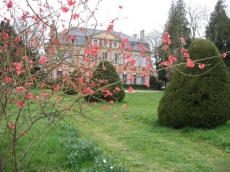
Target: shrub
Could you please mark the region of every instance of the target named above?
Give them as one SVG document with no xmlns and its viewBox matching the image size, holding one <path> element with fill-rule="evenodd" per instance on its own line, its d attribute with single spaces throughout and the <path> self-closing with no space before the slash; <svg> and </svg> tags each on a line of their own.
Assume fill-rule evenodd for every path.
<svg viewBox="0 0 230 172">
<path fill-rule="evenodd" d="M 78 88 L 79 88 L 78 86 L 79 84 L 76 79 L 81 78 L 81 72 L 80 72 L 76 70 L 75 70 L 68 76 L 64 76 L 65 83 L 64 81 L 63 85 L 62 90 L 64 94 L 71 95 L 77 94 L 78 92 Z"/>
<path fill-rule="evenodd" d="M 218 50 L 211 41 L 203 39 L 196 39 L 190 46 L 188 50 L 191 60 L 196 61 L 196 65 L 192 68 L 186 67 L 183 64 L 177 67 L 177 70 L 173 76 L 159 103 L 158 110 L 158 115 L 160 122 L 164 125 L 176 128 L 180 128 L 185 126 L 196 127 L 212 128 L 225 123 L 230 119 L 230 100 L 229 96 L 230 92 L 230 80 L 224 63 Z M 204 64 L 207 66 L 203 69 L 199 69 L 198 64 Z M 206 58 L 208 57 L 214 57 L 212 58 Z"/>
<path fill-rule="evenodd" d="M 114 101 L 121 101 L 123 100 L 125 96 L 125 92 L 122 85 L 121 81 L 116 71 L 111 63 L 107 61 L 103 61 L 99 63 L 97 67 L 93 73 L 92 80 L 91 78 L 90 83 L 91 85 L 95 85 L 93 88 L 94 93 L 90 95 L 85 97 L 85 100 L 90 101 L 98 101 L 102 100 L 107 101 L 113 100 Z"/>
<path fill-rule="evenodd" d="M 155 85 L 159 84 L 159 83 L 156 77 L 154 76 L 150 76 L 150 85 Z"/>
</svg>

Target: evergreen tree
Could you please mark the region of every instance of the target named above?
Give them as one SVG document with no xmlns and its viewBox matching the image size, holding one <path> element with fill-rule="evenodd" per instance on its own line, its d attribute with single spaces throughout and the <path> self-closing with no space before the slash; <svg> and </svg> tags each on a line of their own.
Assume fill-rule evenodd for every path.
<svg viewBox="0 0 230 172">
<path fill-rule="evenodd" d="M 206 36 L 206 38 L 212 41 L 217 47 L 221 53 L 225 52 L 230 50 L 230 20 L 228 16 L 227 17 L 226 9 L 225 0 L 218 0 L 215 6 L 215 8 L 213 12 L 212 12 L 210 16 L 210 20 L 205 32 Z M 228 55 L 224 60 L 225 63 L 227 67 L 228 71 L 230 71 L 230 56 Z"/>
<path fill-rule="evenodd" d="M 225 67 L 225 65 L 216 46 L 210 41 L 206 39 L 198 39 L 193 41 L 188 50 L 191 60 L 197 60 L 196 64 L 193 68 L 187 67 L 183 64 L 179 66 L 173 76 L 160 101 L 158 108 L 158 115 L 160 122 L 164 125 L 176 128 L 181 128 L 186 126 L 193 127 L 197 127 L 212 128 L 225 123 L 230 119 L 230 101 L 229 97 L 230 91 L 230 78 Z M 200 69 L 199 64 L 206 64 L 205 68 Z M 204 57 L 215 57 L 211 59 L 204 59 Z M 185 58 L 183 62 L 185 62 Z"/>
<path fill-rule="evenodd" d="M 187 43 L 183 46 L 186 48 L 190 45 L 191 42 L 190 37 L 191 31 L 189 27 L 189 23 L 186 17 L 186 7 L 184 2 L 182 1 L 184 0 L 179 0 L 175 3 L 176 2 L 172 1 L 171 7 L 169 11 L 168 20 L 166 28 L 166 33 L 167 31 L 170 35 L 171 40 L 170 49 L 173 50 L 174 50 L 180 47 L 180 37 L 181 37 L 185 38 L 186 42 Z"/>
<path fill-rule="evenodd" d="M 115 101 L 119 101 L 119 102 L 123 100 L 125 96 L 125 92 L 123 88 L 123 86 L 119 77 L 118 74 L 114 68 L 114 67 L 111 62 L 105 61 L 101 61 L 93 73 L 93 75 L 90 81 L 90 85 L 93 86 L 94 84 L 93 91 L 94 91 L 93 94 L 91 94 L 85 97 L 85 100 L 90 101 L 108 101 L 112 100 Z"/>
</svg>

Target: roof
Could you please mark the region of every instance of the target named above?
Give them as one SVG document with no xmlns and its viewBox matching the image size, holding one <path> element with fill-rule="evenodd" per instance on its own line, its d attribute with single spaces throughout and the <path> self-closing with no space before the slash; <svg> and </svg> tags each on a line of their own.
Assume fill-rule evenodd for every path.
<svg viewBox="0 0 230 172">
<path fill-rule="evenodd" d="M 74 45 L 83 46 L 87 45 L 88 43 L 88 38 L 94 35 L 96 35 L 102 33 L 107 32 L 107 30 L 93 29 L 88 28 L 83 31 L 82 30 L 81 28 L 75 27 L 68 31 L 68 36 L 74 35 L 77 38 L 75 42 L 74 40 Z M 139 46 L 138 45 L 142 45 L 146 47 L 147 49 L 146 51 L 150 52 L 151 51 L 150 48 L 149 43 L 145 41 L 141 41 L 138 39 L 134 37 L 128 35 L 121 32 L 113 31 L 114 30 L 110 31 L 110 35 L 111 34 L 115 36 L 116 36 L 122 40 L 125 38 L 128 38 L 129 41 L 127 46 L 132 46 L 134 49 L 135 51 L 135 47 Z M 58 33 L 58 37 L 60 40 L 62 44 L 69 44 L 69 42 L 61 36 L 65 32 L 63 31 Z M 138 50 L 137 47 L 136 50 Z M 137 46 L 133 46 L 136 45 L 137 45 Z"/>
</svg>

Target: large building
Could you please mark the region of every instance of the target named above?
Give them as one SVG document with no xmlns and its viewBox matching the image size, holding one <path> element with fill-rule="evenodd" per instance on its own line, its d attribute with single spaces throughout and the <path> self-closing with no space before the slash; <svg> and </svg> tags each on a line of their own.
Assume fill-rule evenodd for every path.
<svg viewBox="0 0 230 172">
<path fill-rule="evenodd" d="M 116 32 L 112 30 L 85 29 L 76 27 L 71 29 L 67 31 L 65 30 L 61 32 L 54 36 L 53 32 L 51 32 L 51 43 L 48 49 L 48 53 L 50 48 L 55 51 L 51 58 L 62 61 L 52 72 L 51 78 L 56 78 L 61 75 L 65 74 L 69 74 L 79 65 L 83 63 L 86 66 L 92 69 L 96 67 L 98 63 L 102 60 L 107 60 L 113 63 L 114 67 L 115 68 L 124 84 L 135 84 L 144 85 L 146 80 L 150 80 L 149 79 L 148 71 L 151 70 L 152 65 L 150 59 L 151 53 L 149 44 L 144 40 L 144 30 L 140 32 L 140 36 L 136 35 L 130 36 L 125 34 L 121 32 Z M 58 42 L 62 45 L 57 51 L 56 47 Z"/>
</svg>

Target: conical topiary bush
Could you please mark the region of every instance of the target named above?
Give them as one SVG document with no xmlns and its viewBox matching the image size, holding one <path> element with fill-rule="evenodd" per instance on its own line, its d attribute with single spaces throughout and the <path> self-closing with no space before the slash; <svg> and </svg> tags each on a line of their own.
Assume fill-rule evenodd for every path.
<svg viewBox="0 0 230 172">
<path fill-rule="evenodd" d="M 214 44 L 210 41 L 205 39 L 197 39 L 192 43 L 188 49 L 188 52 L 191 60 L 195 61 L 196 64 L 193 68 L 185 67 L 185 64 L 181 64 L 177 69 L 172 78 L 159 103 L 158 110 L 158 117 L 160 122 L 164 125 L 176 128 L 180 128 L 185 126 L 196 127 L 212 128 L 218 125 L 223 124 L 230 119 L 230 78 L 227 72 L 226 67 L 218 50 Z M 204 64 L 206 65 L 204 69 L 199 69 L 198 64 Z M 216 58 L 208 59 L 206 57 L 215 57 Z"/>
<path fill-rule="evenodd" d="M 93 73 L 92 77 L 89 83 L 91 84 L 89 85 L 94 85 L 92 89 L 93 89 L 94 93 L 89 95 L 85 97 L 85 100 L 90 101 L 101 101 L 99 100 L 108 101 L 112 100 L 115 101 L 121 101 L 123 100 L 125 96 L 125 92 L 123 88 L 123 86 L 119 77 L 114 67 L 110 62 L 106 61 L 103 61 L 99 63 L 97 67 Z"/>
</svg>

